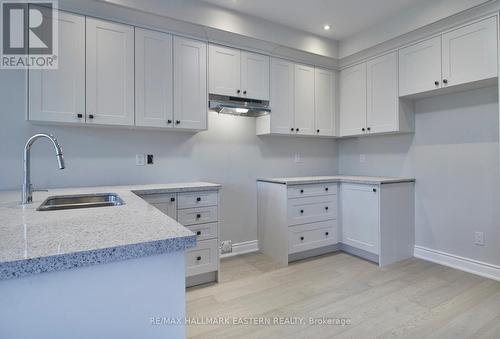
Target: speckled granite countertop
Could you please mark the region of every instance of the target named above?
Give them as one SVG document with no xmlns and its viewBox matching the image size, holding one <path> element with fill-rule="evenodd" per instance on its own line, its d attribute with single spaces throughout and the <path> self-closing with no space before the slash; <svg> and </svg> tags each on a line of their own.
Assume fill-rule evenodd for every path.
<svg viewBox="0 0 500 339">
<path fill-rule="evenodd" d="M 20 192 L 6 191 L 0 193 L 0 280 L 21 277 L 29 275 L 97 264 L 183 250 L 196 246 L 196 237 L 192 232 L 158 210 L 136 195 L 208 190 L 217 190 L 221 186 L 217 184 L 200 182 L 157 185 L 94 187 L 57 189 L 34 193 L 34 202 L 26 207 L 20 205 Z M 125 203 L 121 206 L 53 211 L 36 211 L 37 207 L 49 196 L 60 195 L 87 194 L 90 193 L 117 193 Z"/>
<path fill-rule="evenodd" d="M 413 182 L 416 180 L 413 178 L 381 177 L 361 176 L 356 176 L 338 175 L 336 176 L 315 176 L 305 177 L 271 178 L 264 178 L 258 179 L 258 181 L 282 184 L 290 185 L 307 184 L 321 183 L 332 182 L 348 182 L 352 183 L 373 184 L 386 184 L 406 182 Z"/>
</svg>

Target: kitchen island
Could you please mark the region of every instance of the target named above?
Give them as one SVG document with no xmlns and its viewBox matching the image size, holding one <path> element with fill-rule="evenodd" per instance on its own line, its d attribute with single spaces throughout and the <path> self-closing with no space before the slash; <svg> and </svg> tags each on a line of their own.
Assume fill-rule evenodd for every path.
<svg viewBox="0 0 500 339">
<path fill-rule="evenodd" d="M 220 185 L 208 183 L 198 182 L 158 185 L 57 189 L 35 194 L 33 203 L 25 206 L 19 205 L 20 192 L 0 192 L 0 338 L 180 338 L 185 336 L 185 250 L 196 246 L 196 236 L 182 225 L 142 199 L 138 195 L 199 191 L 217 189 Z M 118 206 L 47 211 L 36 211 L 41 203 L 49 196 L 92 194 L 98 193 L 116 193 L 125 204 Z"/>
</svg>

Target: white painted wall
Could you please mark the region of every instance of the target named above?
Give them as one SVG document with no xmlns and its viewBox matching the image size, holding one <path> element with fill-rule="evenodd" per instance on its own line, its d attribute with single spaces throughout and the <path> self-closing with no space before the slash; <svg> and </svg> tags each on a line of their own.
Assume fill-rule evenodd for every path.
<svg viewBox="0 0 500 339">
<path fill-rule="evenodd" d="M 181 132 L 126 129 L 103 127 L 76 127 L 45 125 L 35 126 L 25 121 L 26 105 L 24 98 L 26 92 L 23 72 L 0 70 L 0 185 L 0 189 L 20 189 L 22 182 L 22 151 L 26 139 L 36 132 L 49 132 L 55 134 L 63 147 L 67 169 L 59 171 L 51 144 L 42 141 L 32 147 L 32 182 L 37 188 L 127 184 L 156 183 L 203 180 L 222 183 L 222 240 L 230 239 L 234 242 L 257 240 L 256 179 L 260 177 L 295 175 L 333 174 L 336 168 L 336 145 L 334 140 L 285 137 L 255 137 L 255 119 L 229 116 L 211 113 L 209 117 L 209 130 L 198 134 Z M 135 167 L 135 156 L 138 152 L 155 154 L 155 166 Z M 303 163 L 294 163 L 294 152 L 300 152 Z"/>
<path fill-rule="evenodd" d="M 416 245 L 500 266 L 500 221 L 499 139 L 498 92 L 497 86 L 466 92 L 422 99 L 415 102 L 416 118 L 415 134 L 346 139 L 338 142 L 338 163 L 339 173 L 366 175 L 411 176 L 416 177 Z M 485 231 L 486 246 L 473 245 L 475 231 Z M 360 163 L 360 154 L 366 155 L 366 163 Z"/>
</svg>

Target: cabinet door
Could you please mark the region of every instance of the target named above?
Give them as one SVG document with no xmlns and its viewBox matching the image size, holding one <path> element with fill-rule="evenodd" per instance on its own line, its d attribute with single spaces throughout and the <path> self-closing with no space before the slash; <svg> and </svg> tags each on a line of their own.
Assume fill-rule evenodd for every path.
<svg viewBox="0 0 500 339">
<path fill-rule="evenodd" d="M 441 37 L 439 36 L 399 50 L 399 95 L 404 96 L 428 91 L 441 88 Z"/>
<path fill-rule="evenodd" d="M 209 44 L 209 92 L 212 94 L 216 94 L 228 96 L 238 96 L 242 95 L 240 72 L 240 50 L 216 45 Z"/>
<path fill-rule="evenodd" d="M 342 242 L 350 246 L 375 254 L 379 254 L 379 199 L 378 186 L 354 184 L 341 184 L 342 228 Z"/>
<path fill-rule="evenodd" d="M 57 70 L 29 70 L 29 120 L 74 123 L 85 123 L 85 17 L 63 12 L 58 12 L 59 36 L 59 57 Z"/>
<path fill-rule="evenodd" d="M 270 93 L 270 100 L 271 112 L 270 116 L 271 122 L 271 133 L 278 134 L 293 134 L 294 132 L 294 63 L 282 59 L 272 58 L 271 61 L 271 73 L 270 80 L 271 84 Z"/>
<path fill-rule="evenodd" d="M 241 86 L 242 96 L 246 98 L 265 100 L 269 100 L 269 68 L 270 66 L 269 57 L 264 55 L 241 51 Z"/>
<path fill-rule="evenodd" d="M 447 33 L 442 36 L 442 43 L 443 87 L 456 85 L 490 78 L 497 77 L 498 73 L 497 44 L 497 23 L 496 17 L 492 17 Z"/>
<path fill-rule="evenodd" d="M 172 61 L 173 57 L 172 46 L 172 35 L 143 29 L 136 28 L 135 33 L 135 111 L 135 123 L 137 126 L 158 127 L 173 127 L 173 71 Z"/>
<path fill-rule="evenodd" d="M 399 108 L 398 85 L 398 64 L 397 53 L 395 52 L 367 62 L 367 131 L 373 133 L 396 132 L 399 128 Z"/>
<path fill-rule="evenodd" d="M 335 136 L 335 112 L 336 90 L 336 85 L 335 72 L 328 70 L 315 68 L 315 84 L 314 88 L 315 98 L 315 134 L 323 136 Z"/>
<path fill-rule="evenodd" d="M 366 100 L 367 96 L 366 81 L 366 62 L 346 69 L 341 71 L 340 88 L 340 136 L 350 136 L 364 134 L 366 127 Z"/>
<path fill-rule="evenodd" d="M 134 27 L 96 19 L 86 18 L 86 98 L 87 123 L 118 125 L 134 125 Z"/>
<path fill-rule="evenodd" d="M 308 66 L 295 64 L 294 87 L 294 122 L 296 134 L 303 135 L 310 135 L 314 134 L 314 103 L 315 99 L 314 94 L 314 68 Z"/>
<path fill-rule="evenodd" d="M 207 114 L 208 110 L 207 97 L 207 44 L 199 41 L 175 36 L 174 39 L 174 116 L 176 128 L 202 130 L 207 128 Z"/>
</svg>

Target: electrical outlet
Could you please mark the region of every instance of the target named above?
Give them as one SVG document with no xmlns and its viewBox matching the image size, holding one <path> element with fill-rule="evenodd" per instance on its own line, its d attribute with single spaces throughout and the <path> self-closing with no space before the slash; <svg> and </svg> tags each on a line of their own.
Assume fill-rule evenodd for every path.
<svg viewBox="0 0 500 339">
<path fill-rule="evenodd" d="M 227 253 L 231 253 L 232 251 L 232 242 L 231 240 L 221 241 L 221 253 L 223 254 Z"/>
<path fill-rule="evenodd" d="M 301 163 L 303 162 L 301 157 L 300 153 L 295 153 L 294 160 L 295 163 Z"/>
<path fill-rule="evenodd" d="M 145 164 L 145 154 L 136 154 L 136 166 L 144 166 Z"/>
<path fill-rule="evenodd" d="M 155 155 L 149 154 L 147 156 L 147 164 L 150 165 L 154 164 L 154 156 Z"/>
<path fill-rule="evenodd" d="M 481 246 L 484 246 L 485 243 L 484 232 L 475 232 L 474 244 Z"/>
<path fill-rule="evenodd" d="M 366 161 L 366 155 L 364 154 L 360 154 L 360 155 L 359 159 L 360 163 L 365 163 Z"/>
</svg>

